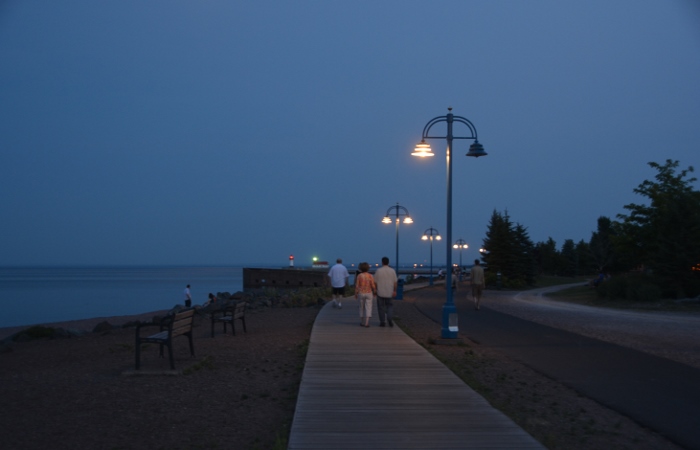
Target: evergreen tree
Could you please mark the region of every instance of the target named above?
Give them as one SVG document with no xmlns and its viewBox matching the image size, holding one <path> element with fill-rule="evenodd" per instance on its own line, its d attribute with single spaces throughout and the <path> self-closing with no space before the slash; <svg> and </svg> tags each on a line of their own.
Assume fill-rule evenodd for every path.
<svg viewBox="0 0 700 450">
<path fill-rule="evenodd" d="M 658 172 L 654 181 L 645 180 L 633 191 L 649 200 L 649 205 L 631 203 L 623 207 L 629 211 L 629 215 L 621 214 L 617 217 L 623 221 L 617 225 L 620 231 L 616 243 L 622 251 L 634 258 L 636 262 L 651 270 L 675 296 L 696 295 L 700 290 L 697 271 L 692 270 L 700 261 L 700 192 L 693 189 L 692 184 L 697 178 L 687 178 L 689 172 L 693 172 L 693 166 L 676 173 L 679 162 L 668 159 L 664 165 L 652 162 L 648 164 Z"/>
<path fill-rule="evenodd" d="M 550 236 L 546 242 L 538 242 L 535 247 L 536 261 L 540 274 L 552 275 L 556 275 L 558 269 L 560 256 L 556 247 L 556 243 Z"/>
<path fill-rule="evenodd" d="M 591 250 L 590 245 L 582 239 L 576 245 L 576 252 L 578 265 L 577 266 L 577 271 L 576 276 L 583 275 L 588 275 L 594 273 L 596 269 Z"/>
<path fill-rule="evenodd" d="M 509 254 L 512 247 L 510 232 L 510 223 L 506 212 L 505 216 L 498 211 L 494 210 L 490 219 L 484 241 L 484 249 L 486 250 L 483 256 L 483 260 L 491 273 L 496 273 L 498 272 L 505 273 L 509 264 Z"/>
<path fill-rule="evenodd" d="M 617 264 L 617 258 L 613 241 L 616 233 L 613 227 L 613 222 L 608 217 L 600 216 L 597 222 L 597 231 L 593 232 L 589 242 L 590 252 L 596 267 L 594 271 L 598 272 L 603 270 L 614 271 L 619 270 L 619 264 Z"/>
<path fill-rule="evenodd" d="M 575 276 L 577 269 L 577 261 L 574 243 L 572 239 L 566 239 L 562 247 L 561 254 L 561 264 L 559 273 L 564 276 Z"/>
<path fill-rule="evenodd" d="M 507 212 L 503 213 L 494 210 L 489 223 L 484 244 L 486 251 L 482 257 L 488 270 L 488 277 L 493 280 L 497 273 L 501 273 L 501 278 L 504 285 L 509 286 L 521 286 L 527 284 L 533 284 L 535 275 L 534 246 L 528 235 L 526 228 L 520 224 L 513 224 Z"/>
<path fill-rule="evenodd" d="M 530 285 L 534 284 L 536 273 L 536 265 L 534 255 L 534 245 L 530 238 L 526 228 L 522 225 L 517 223 L 514 230 L 514 235 L 517 252 L 516 257 L 516 272 L 519 278 L 521 277 L 525 284 Z"/>
</svg>

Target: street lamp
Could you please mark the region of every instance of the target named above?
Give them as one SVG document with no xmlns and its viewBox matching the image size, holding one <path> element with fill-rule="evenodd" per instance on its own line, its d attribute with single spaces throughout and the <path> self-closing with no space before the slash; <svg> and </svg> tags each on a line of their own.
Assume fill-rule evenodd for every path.
<svg viewBox="0 0 700 450">
<path fill-rule="evenodd" d="M 459 280 L 462 281 L 462 250 L 468 248 L 467 244 L 464 240 L 460 238 L 456 242 L 453 246 L 454 249 L 459 249 L 460 260 L 459 265 L 460 268 L 459 273 Z"/>
<path fill-rule="evenodd" d="M 433 239 L 437 240 L 441 240 L 441 237 L 436 229 L 431 227 L 426 230 L 421 238 L 423 240 L 430 240 L 430 274 L 429 285 L 433 286 L 433 253 L 432 249 Z"/>
<path fill-rule="evenodd" d="M 389 208 L 385 216 L 382 220 L 382 223 L 388 224 L 392 223 L 392 215 L 395 219 L 396 227 L 396 254 L 395 263 L 397 276 L 399 276 L 399 222 L 401 217 L 404 217 L 403 222 L 405 224 L 409 224 L 413 223 L 408 210 L 397 202 L 396 205 Z M 402 300 L 403 288 L 403 283 L 399 282 L 395 298 L 398 300 Z"/>
<path fill-rule="evenodd" d="M 446 155 L 447 177 L 447 232 L 446 236 L 447 248 L 447 267 L 451 269 L 452 265 L 451 249 L 452 241 L 452 145 L 453 139 L 470 139 L 475 141 L 470 145 L 469 151 L 465 156 L 477 157 L 487 155 L 482 145 L 478 142 L 476 128 L 467 118 L 452 115 L 452 108 L 448 108 L 448 115 L 435 117 L 428 122 L 423 129 L 421 142 L 415 148 L 412 155 L 423 157 L 434 156 L 429 144 L 425 143 L 425 139 L 446 139 L 447 143 Z M 446 285 L 446 301 L 443 306 L 442 323 L 442 339 L 458 338 L 458 327 L 456 309 L 454 303 L 452 285 L 449 281 Z M 430 136 L 430 130 L 434 124 L 443 122 L 447 123 L 447 134 L 443 136 Z M 469 136 L 453 136 L 453 122 L 465 124 L 470 132 Z"/>
</svg>

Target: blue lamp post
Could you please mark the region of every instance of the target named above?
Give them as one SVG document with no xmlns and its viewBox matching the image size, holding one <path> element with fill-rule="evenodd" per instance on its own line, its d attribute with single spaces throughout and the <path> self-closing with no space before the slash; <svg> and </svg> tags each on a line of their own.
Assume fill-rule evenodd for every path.
<svg viewBox="0 0 700 450">
<path fill-rule="evenodd" d="M 432 118 L 425 126 L 422 133 L 422 140 L 415 148 L 412 155 L 422 157 L 434 156 L 429 144 L 425 143 L 426 139 L 445 139 L 447 143 L 446 155 L 447 175 L 447 231 L 446 235 L 447 251 L 446 267 L 451 271 L 452 265 L 451 247 L 452 243 L 452 144 L 454 139 L 465 139 L 474 140 L 465 156 L 478 157 L 487 155 L 482 145 L 478 142 L 476 128 L 467 118 L 452 115 L 452 108 L 448 108 L 448 115 Z M 452 286 L 451 282 L 446 282 L 446 301 L 443 307 L 441 336 L 445 339 L 454 339 L 458 337 L 458 327 L 456 309 L 454 303 Z M 430 131 L 433 125 L 444 122 L 447 124 L 447 134 L 439 136 L 430 135 Z M 453 136 L 453 126 L 455 122 L 465 125 L 469 129 L 469 134 L 465 136 Z"/>
<path fill-rule="evenodd" d="M 426 230 L 421 238 L 423 240 L 430 240 L 430 270 L 429 285 L 432 286 L 433 284 L 433 253 L 432 249 L 433 245 L 433 239 L 437 240 L 441 240 L 441 237 L 436 229 L 431 227 Z"/>
<path fill-rule="evenodd" d="M 463 249 L 468 249 L 468 244 L 461 238 L 457 240 L 453 246 L 454 249 L 458 249 L 460 257 L 459 258 L 459 280 L 462 281 L 462 253 Z"/>
<path fill-rule="evenodd" d="M 395 219 L 396 227 L 396 253 L 395 264 L 397 276 L 399 276 L 399 222 L 401 217 L 404 217 L 403 222 L 405 224 L 409 224 L 413 223 L 408 210 L 397 202 L 396 205 L 389 208 L 385 216 L 382 220 L 382 223 L 388 224 L 392 223 L 392 215 Z M 402 300 L 403 296 L 403 284 L 400 279 L 399 281 L 396 294 L 396 300 Z"/>
</svg>

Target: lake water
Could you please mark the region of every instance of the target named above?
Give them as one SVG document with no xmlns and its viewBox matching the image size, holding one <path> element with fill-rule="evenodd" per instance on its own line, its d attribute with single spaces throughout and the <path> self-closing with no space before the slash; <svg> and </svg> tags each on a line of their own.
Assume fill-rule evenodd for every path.
<svg viewBox="0 0 700 450">
<path fill-rule="evenodd" d="M 243 289 L 243 266 L 219 267 L 198 267 L 28 267 L 16 268 L 0 267 L 0 304 L 3 312 L 0 316 L 0 327 L 20 326 L 91 318 L 139 314 L 152 311 L 168 309 L 177 304 L 184 304 L 184 289 L 187 284 L 191 285 L 193 304 L 203 304 L 207 299 L 208 293 L 227 292 L 233 293 Z"/>
</svg>

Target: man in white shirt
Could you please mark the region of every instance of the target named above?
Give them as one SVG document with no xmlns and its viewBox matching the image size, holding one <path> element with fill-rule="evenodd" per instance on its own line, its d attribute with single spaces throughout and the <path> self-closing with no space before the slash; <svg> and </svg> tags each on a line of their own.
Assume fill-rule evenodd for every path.
<svg viewBox="0 0 700 450">
<path fill-rule="evenodd" d="M 382 267 L 376 271 L 374 277 L 377 288 L 377 304 L 380 326 L 385 326 L 385 322 L 388 322 L 389 326 L 393 327 L 393 299 L 396 295 L 398 280 L 395 270 L 389 266 L 389 257 L 382 257 Z"/>
<path fill-rule="evenodd" d="M 184 292 L 184 300 L 186 308 L 191 306 L 191 300 L 190 285 L 188 284 L 185 289 Z"/>
<path fill-rule="evenodd" d="M 336 265 L 332 266 L 327 275 L 330 279 L 333 292 L 332 295 L 333 303 L 333 307 L 342 308 L 342 304 L 341 301 L 344 296 L 345 290 L 349 276 L 349 274 L 346 268 L 342 263 L 342 259 L 338 257 Z"/>
</svg>

